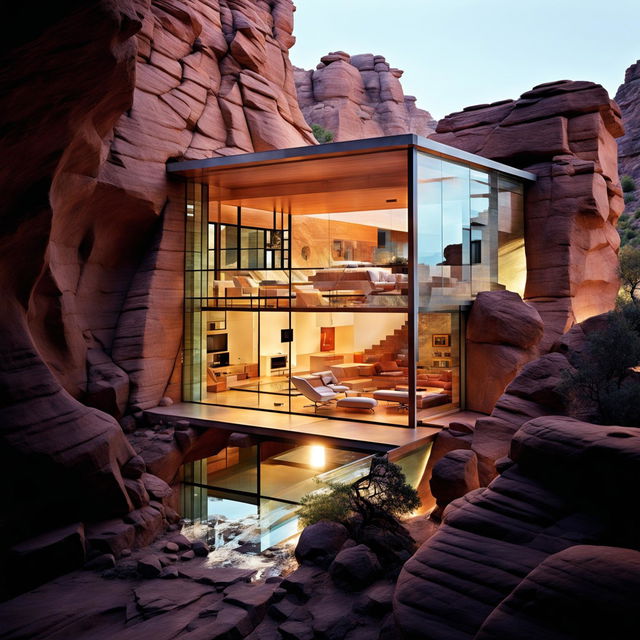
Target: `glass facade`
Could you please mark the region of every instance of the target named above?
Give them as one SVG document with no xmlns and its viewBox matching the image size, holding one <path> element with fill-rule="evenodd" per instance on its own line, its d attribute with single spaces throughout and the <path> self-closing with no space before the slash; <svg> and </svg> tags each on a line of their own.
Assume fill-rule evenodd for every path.
<svg viewBox="0 0 640 640">
<path fill-rule="evenodd" d="M 244 166 L 240 163 L 211 171 L 209 178 L 187 178 L 186 213 L 187 224 L 185 329 L 183 400 L 409 427 L 465 405 L 464 342 L 466 312 L 477 292 L 506 288 L 522 294 L 526 277 L 522 180 L 497 169 L 455 159 L 411 145 L 400 149 L 325 154 L 287 162 L 277 158 Z"/>
<path fill-rule="evenodd" d="M 257 444 L 226 447 L 214 455 L 183 465 L 181 472 L 181 504 L 184 517 L 208 528 L 208 541 L 217 547 L 224 542 L 216 539 L 216 524 L 222 521 L 253 521 L 257 522 L 260 551 L 265 549 L 295 534 L 299 529 L 296 511 L 301 498 L 334 482 L 352 482 L 368 473 L 372 457 L 372 453 L 316 444 L 310 444 L 264 438 L 260 438 Z M 415 447 L 402 448 L 389 453 L 389 459 L 400 466 L 410 484 L 416 488 L 424 474 L 431 449 L 431 441 Z"/>
</svg>

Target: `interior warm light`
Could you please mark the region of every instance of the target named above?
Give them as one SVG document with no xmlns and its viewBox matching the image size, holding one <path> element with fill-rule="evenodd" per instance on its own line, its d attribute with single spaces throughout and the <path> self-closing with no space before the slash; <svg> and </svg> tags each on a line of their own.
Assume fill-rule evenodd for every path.
<svg viewBox="0 0 640 640">
<path fill-rule="evenodd" d="M 310 448 L 310 466 L 314 468 L 321 469 L 325 467 L 326 463 L 326 458 L 325 447 L 320 445 L 312 445 Z"/>
<path fill-rule="evenodd" d="M 187 203 L 186 208 L 187 216 L 190 217 L 194 217 L 195 213 L 195 205 L 190 203 Z"/>
</svg>

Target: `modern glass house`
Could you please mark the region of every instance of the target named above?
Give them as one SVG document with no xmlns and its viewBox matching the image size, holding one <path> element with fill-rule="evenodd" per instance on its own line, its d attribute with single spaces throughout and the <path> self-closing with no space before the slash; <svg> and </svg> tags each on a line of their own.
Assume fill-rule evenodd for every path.
<svg viewBox="0 0 640 640">
<path fill-rule="evenodd" d="M 221 451 L 183 466 L 183 514 L 210 525 L 222 513 L 254 512 L 260 522 L 262 549 L 296 531 L 295 506 L 304 494 L 316 488 L 315 480 L 347 480 L 366 474 L 372 453 L 387 451 L 416 487 L 421 481 L 436 429 L 425 426 L 465 407 L 465 386 L 482 382 L 465 379 L 465 318 L 477 292 L 505 288 L 523 294 L 526 273 L 524 241 L 523 192 L 531 174 L 410 134 L 381 138 L 171 163 L 167 171 L 185 181 L 186 258 L 185 269 L 185 321 L 182 405 L 162 410 L 197 420 L 209 428 L 245 434 L 228 441 Z"/>
<path fill-rule="evenodd" d="M 464 407 L 466 383 L 464 361 L 464 317 L 477 292 L 505 288 L 523 294 L 526 272 L 524 245 L 523 188 L 534 175 L 410 134 L 169 164 L 169 173 L 186 178 L 186 281 L 183 401 L 298 414 L 312 413 L 344 420 L 358 420 L 409 427 L 428 422 L 430 417 Z"/>
</svg>

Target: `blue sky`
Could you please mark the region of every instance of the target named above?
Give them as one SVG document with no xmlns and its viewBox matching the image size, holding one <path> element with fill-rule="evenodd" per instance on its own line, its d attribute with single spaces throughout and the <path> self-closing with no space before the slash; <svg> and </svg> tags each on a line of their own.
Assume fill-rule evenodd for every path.
<svg viewBox="0 0 640 640">
<path fill-rule="evenodd" d="M 294 34 L 298 41 L 289 54 L 296 67 L 313 68 L 328 51 L 343 50 L 353 55 L 368 52 L 385 56 L 390 64 L 406 71 L 401 80 L 406 94 L 417 95 L 419 106 L 438 118 L 469 105 L 516 97 L 536 84 L 560 79 L 589 80 L 603 84 L 613 96 L 624 78 L 625 69 L 640 58 L 640 0 L 392 0 L 297 0 Z"/>
</svg>

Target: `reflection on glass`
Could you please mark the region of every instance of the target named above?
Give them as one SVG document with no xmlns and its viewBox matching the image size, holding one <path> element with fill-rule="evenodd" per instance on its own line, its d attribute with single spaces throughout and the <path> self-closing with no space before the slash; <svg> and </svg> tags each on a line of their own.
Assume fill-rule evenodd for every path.
<svg viewBox="0 0 640 640">
<path fill-rule="evenodd" d="M 523 297 L 526 281 L 526 260 L 524 242 L 524 228 L 523 189 L 522 184 L 501 176 L 498 181 L 499 194 L 498 199 L 498 276 L 500 284 L 505 288 L 518 293 Z"/>
</svg>

